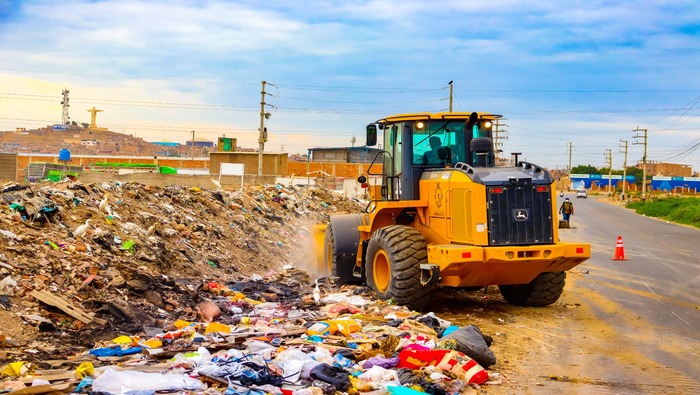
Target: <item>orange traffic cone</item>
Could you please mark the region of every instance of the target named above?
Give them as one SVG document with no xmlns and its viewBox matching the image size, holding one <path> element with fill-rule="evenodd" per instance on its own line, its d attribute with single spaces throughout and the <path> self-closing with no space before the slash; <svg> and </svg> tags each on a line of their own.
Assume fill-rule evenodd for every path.
<svg viewBox="0 0 700 395">
<path fill-rule="evenodd" d="M 627 258 L 625 258 L 624 251 L 624 247 L 622 239 L 621 235 L 620 237 L 619 235 L 617 241 L 616 245 L 615 254 L 613 260 L 627 260 Z"/>
</svg>

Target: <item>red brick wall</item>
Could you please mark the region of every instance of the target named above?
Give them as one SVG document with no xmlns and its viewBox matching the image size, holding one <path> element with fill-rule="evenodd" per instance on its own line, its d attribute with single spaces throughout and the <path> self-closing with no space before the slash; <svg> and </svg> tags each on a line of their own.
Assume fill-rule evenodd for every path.
<svg viewBox="0 0 700 395">
<path fill-rule="evenodd" d="M 362 173 L 366 175 L 370 164 L 329 163 L 309 162 L 287 162 L 285 157 L 282 165 L 277 167 L 277 171 L 282 171 L 282 175 L 300 177 L 317 177 L 324 176 L 321 172 L 327 173 L 329 177 L 342 178 L 355 178 Z M 108 156 L 72 156 L 67 165 L 87 167 L 95 163 L 105 163 L 155 164 L 156 160 L 152 158 L 143 158 Z M 183 169 L 206 169 L 210 167 L 211 160 L 202 158 L 157 158 L 157 165 Z M 23 181 L 26 169 L 30 163 L 60 163 L 57 156 L 44 156 L 18 155 L 17 181 Z M 382 166 L 375 164 L 372 168 L 373 173 L 382 171 Z M 257 154 L 255 158 L 255 167 L 250 167 L 257 170 Z M 272 155 L 265 160 L 272 160 L 276 157 Z"/>
</svg>

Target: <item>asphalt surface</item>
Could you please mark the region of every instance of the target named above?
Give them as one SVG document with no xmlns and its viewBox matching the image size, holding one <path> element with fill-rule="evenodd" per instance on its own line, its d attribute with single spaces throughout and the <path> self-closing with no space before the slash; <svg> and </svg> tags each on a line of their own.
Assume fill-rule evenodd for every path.
<svg viewBox="0 0 700 395">
<path fill-rule="evenodd" d="M 483 387 L 481 394 L 700 394 L 700 246 L 700 230 L 638 215 L 632 211 L 595 197 L 577 198 L 573 193 L 565 195 L 574 202 L 575 212 L 571 219 L 572 229 L 560 229 L 561 241 L 577 241 L 591 243 L 592 258 L 569 272 L 564 294 L 555 305 L 542 308 L 525 308 L 507 305 L 492 288 L 478 297 L 456 303 L 441 301 L 437 310 L 461 324 L 474 323 L 495 337 L 492 347 L 500 361 L 491 370 L 504 373 L 505 379 L 501 385 Z M 617 237 L 622 236 L 626 260 L 614 260 Z"/>
<path fill-rule="evenodd" d="M 560 389 L 566 393 L 637 394 L 677 393 L 681 394 L 700 393 L 700 254 L 700 230 L 638 215 L 632 211 L 594 197 L 577 198 L 567 195 L 574 203 L 575 213 L 571 220 L 572 229 L 560 231 L 560 239 L 584 241 L 591 244 L 592 255 L 590 260 L 579 267 L 581 275 L 576 277 L 564 302 L 577 303 L 581 306 L 570 320 L 560 320 L 561 334 L 576 334 L 550 342 L 557 345 L 557 352 L 538 356 L 556 365 L 554 377 L 568 377 L 575 386 L 563 381 L 552 389 Z M 614 260 L 618 236 L 622 237 L 625 260 Z"/>
</svg>

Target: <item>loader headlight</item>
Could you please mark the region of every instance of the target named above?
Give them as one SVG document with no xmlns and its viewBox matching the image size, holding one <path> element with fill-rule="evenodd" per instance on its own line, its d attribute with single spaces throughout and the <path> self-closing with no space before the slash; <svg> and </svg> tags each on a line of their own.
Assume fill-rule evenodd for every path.
<svg viewBox="0 0 700 395">
<path fill-rule="evenodd" d="M 416 122 L 415 126 L 417 130 L 422 130 L 426 127 L 425 126 L 424 122 L 420 121 L 419 121 L 417 122 Z"/>
</svg>

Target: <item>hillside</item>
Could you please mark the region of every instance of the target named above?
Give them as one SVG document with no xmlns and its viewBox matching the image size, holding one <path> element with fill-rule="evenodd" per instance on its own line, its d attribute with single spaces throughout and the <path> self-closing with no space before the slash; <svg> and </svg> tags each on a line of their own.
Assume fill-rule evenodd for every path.
<svg viewBox="0 0 700 395">
<path fill-rule="evenodd" d="M 128 134 L 117 133 L 112 131 L 88 129 L 77 126 L 73 126 L 66 130 L 55 130 L 51 127 L 17 132 L 0 132 L 0 152 L 14 152 L 48 154 L 56 154 L 62 149 L 67 149 L 74 155 L 115 155 L 140 156 L 153 156 L 164 151 L 164 147 L 146 141 Z M 186 147 L 168 147 L 170 156 L 189 155 Z M 201 150 L 194 153 L 201 154 Z"/>
</svg>

